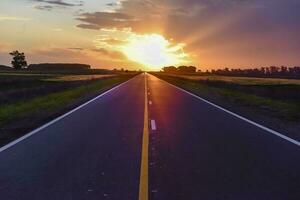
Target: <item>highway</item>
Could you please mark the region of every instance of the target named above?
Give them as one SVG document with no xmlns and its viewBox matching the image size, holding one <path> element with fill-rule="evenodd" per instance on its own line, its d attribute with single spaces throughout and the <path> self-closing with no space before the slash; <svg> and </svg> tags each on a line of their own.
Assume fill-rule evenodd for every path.
<svg viewBox="0 0 300 200">
<path fill-rule="evenodd" d="M 300 146 L 298 142 L 277 135 L 263 128 L 229 113 L 171 85 L 149 74 L 142 74 L 105 93 L 76 109 L 32 132 L 20 139 L 0 149 L 0 200 L 23 200 L 100 199 L 127 200 L 210 200 L 224 199 L 237 200 L 300 200 Z"/>
</svg>

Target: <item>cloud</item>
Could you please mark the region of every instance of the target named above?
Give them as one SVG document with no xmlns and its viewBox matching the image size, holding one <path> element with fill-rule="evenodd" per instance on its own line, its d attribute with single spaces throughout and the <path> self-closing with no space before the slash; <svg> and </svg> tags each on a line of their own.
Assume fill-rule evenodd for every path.
<svg viewBox="0 0 300 200">
<path fill-rule="evenodd" d="M 72 47 L 67 49 L 71 50 L 80 51 L 86 50 L 84 48 L 76 47 Z"/>
<path fill-rule="evenodd" d="M 97 43 L 98 45 L 105 44 L 103 45 L 116 46 L 124 45 L 129 41 L 122 40 L 120 39 L 105 37 L 106 36 L 102 37 L 104 36 L 100 37 L 93 42 Z"/>
<path fill-rule="evenodd" d="M 270 28 L 277 28 L 283 25 L 291 25 L 295 26 L 300 16 L 300 12 L 296 12 L 300 7 L 300 3 L 294 0 L 289 0 L 285 1 L 277 0 L 270 2 L 267 0 L 163 0 L 126 0 L 118 2 L 120 6 L 111 12 L 102 12 L 84 13 L 75 19 L 85 23 L 77 25 L 80 28 L 90 29 L 113 28 L 130 28 L 135 32 L 153 32 L 162 31 L 171 36 L 184 35 L 188 32 L 188 35 L 192 34 L 201 29 L 205 31 L 212 26 L 218 25 L 218 29 L 234 28 L 239 31 L 248 27 L 252 28 L 251 32 L 257 32 L 263 29 Z M 222 24 L 225 20 L 225 26 Z"/>
<path fill-rule="evenodd" d="M 90 29 L 113 28 L 130 28 L 135 32 L 158 32 L 167 31 L 164 29 L 174 23 L 174 26 L 181 25 L 195 25 L 198 21 L 202 22 L 204 18 L 207 22 L 207 17 L 213 17 L 214 15 L 218 16 L 222 14 L 231 14 L 234 11 L 242 6 L 245 6 L 253 0 L 167 0 L 163 1 L 159 0 L 123 0 L 125 1 L 120 1 L 116 4 L 112 3 L 107 4 L 108 6 L 116 8 L 111 12 L 103 12 L 83 13 L 76 19 L 86 23 L 77 25 L 80 28 Z M 226 13 L 226 12 L 230 10 L 230 12 Z"/>
<path fill-rule="evenodd" d="M 99 26 L 98 25 L 88 24 L 80 24 L 76 26 L 79 27 L 77 28 L 88 29 L 95 30 L 99 30 Z"/>
<path fill-rule="evenodd" d="M 82 22 L 84 22 L 84 24 L 80 24 L 76 27 L 83 28 L 97 29 L 106 28 L 122 28 L 129 27 L 131 23 L 136 21 L 136 19 L 132 16 L 131 15 L 119 12 L 110 13 L 108 12 L 97 12 L 93 13 L 84 13 L 80 15 L 81 16 L 76 19 Z"/>
<path fill-rule="evenodd" d="M 106 59 L 113 59 L 115 61 L 122 61 L 126 60 L 126 56 L 121 52 L 119 51 L 109 50 L 104 48 L 100 48 L 98 49 L 90 49 L 93 51 L 97 53 L 100 53 L 101 55 L 106 57 Z M 103 60 L 103 57 L 102 58 Z"/>
<path fill-rule="evenodd" d="M 78 1 L 71 3 L 67 1 L 63 0 L 32 0 L 34 1 L 44 3 L 55 5 L 70 7 L 79 6 L 83 6 L 84 2 L 82 1 Z"/>
<path fill-rule="evenodd" d="M 250 63 L 263 64 L 269 63 L 274 64 L 273 60 L 280 61 L 279 56 L 284 64 L 288 59 L 285 52 L 289 52 L 291 60 L 300 62 L 300 48 L 295 45 L 300 43 L 300 38 L 296 35 L 300 35 L 299 18 L 300 20 L 300 2 L 295 0 L 275 0 L 271 1 L 267 0 L 159 0 L 124 0 L 119 3 L 120 5 L 111 12 L 103 12 L 85 13 L 76 18 L 81 23 L 76 27 L 81 28 L 97 30 L 105 29 L 119 29 L 129 28 L 135 33 L 158 33 L 177 42 L 181 42 L 186 44 L 185 49 L 191 54 L 196 55 L 195 59 L 197 64 L 213 66 L 222 65 L 232 65 L 232 63 L 236 63 L 240 65 L 246 65 Z M 264 62 L 263 57 L 269 58 Z M 110 6 L 115 7 L 112 3 Z"/>
<path fill-rule="evenodd" d="M 114 2 L 112 3 L 108 3 L 106 4 L 107 6 L 114 7 L 119 5 L 119 3 Z"/>
<path fill-rule="evenodd" d="M 38 5 L 34 6 L 35 9 L 42 10 L 50 11 L 54 9 L 55 8 L 51 5 Z"/>
<path fill-rule="evenodd" d="M 51 11 L 55 9 L 63 9 L 75 7 L 82 7 L 84 6 L 84 2 L 80 0 L 74 1 L 56 0 L 30 0 L 32 1 L 40 3 L 42 5 L 35 5 L 32 7 L 38 10 L 45 11 Z"/>
</svg>

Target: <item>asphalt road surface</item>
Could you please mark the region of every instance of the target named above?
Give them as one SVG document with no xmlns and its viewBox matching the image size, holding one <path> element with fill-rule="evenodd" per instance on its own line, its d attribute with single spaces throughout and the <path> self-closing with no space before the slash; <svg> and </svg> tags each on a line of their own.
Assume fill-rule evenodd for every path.
<svg viewBox="0 0 300 200">
<path fill-rule="evenodd" d="M 211 105 L 151 75 L 141 74 L 79 108 L 0 150 L 0 200 L 37 200 L 102 199 L 125 200 L 216 200 L 223 199 L 236 200 L 300 200 L 300 145 L 274 134 Z"/>
</svg>

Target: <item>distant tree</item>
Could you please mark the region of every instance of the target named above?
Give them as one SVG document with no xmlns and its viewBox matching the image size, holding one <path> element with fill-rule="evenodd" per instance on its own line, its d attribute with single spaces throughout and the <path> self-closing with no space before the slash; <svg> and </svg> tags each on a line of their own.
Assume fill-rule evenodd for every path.
<svg viewBox="0 0 300 200">
<path fill-rule="evenodd" d="M 284 75 L 288 73 L 288 67 L 284 66 L 281 66 L 281 70 L 280 71 L 281 75 Z"/>
<path fill-rule="evenodd" d="M 196 67 L 192 66 L 180 66 L 177 68 L 179 72 L 184 73 L 195 73 L 197 69 Z"/>
<path fill-rule="evenodd" d="M 167 73 L 176 73 L 177 72 L 177 68 L 174 66 L 170 66 L 168 67 L 164 67 L 162 70 Z"/>
<path fill-rule="evenodd" d="M 20 52 L 16 50 L 17 51 L 14 51 L 10 53 L 9 54 L 13 56 L 13 59 L 11 63 L 14 68 L 17 69 L 21 69 L 26 67 L 27 65 L 26 59 L 25 58 L 25 54 L 22 52 L 21 54 Z"/>
</svg>

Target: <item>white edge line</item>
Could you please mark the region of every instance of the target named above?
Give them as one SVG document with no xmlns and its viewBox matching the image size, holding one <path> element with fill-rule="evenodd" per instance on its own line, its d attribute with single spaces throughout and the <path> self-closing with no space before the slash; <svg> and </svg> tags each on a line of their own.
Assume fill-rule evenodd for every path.
<svg viewBox="0 0 300 200">
<path fill-rule="evenodd" d="M 151 129 L 153 130 L 157 130 L 156 124 L 155 120 L 151 120 Z"/>
<path fill-rule="evenodd" d="M 0 153 L 15 145 L 24 140 L 28 138 L 38 132 L 42 130 L 55 123 L 71 114 L 89 104 L 107 94 L 122 86 L 133 79 L 134 77 L 125 82 L 115 86 L 116 87 L 114 87 L 99 95 L 83 104 L 64 114 L 43 125 L 36 129 L 15 140 L 0 148 Z"/>
<path fill-rule="evenodd" d="M 209 101 L 194 94 L 186 90 L 172 84 L 164 80 L 160 79 L 161 80 L 174 87 L 196 98 L 206 103 L 223 111 L 244 121 L 245 121 L 257 127 L 275 135 L 292 143 L 298 146 L 300 146 L 300 142 L 296 140 L 286 136 L 283 134 L 271 129 L 264 126 L 251 120 L 239 115 L 224 108 Z"/>
</svg>

